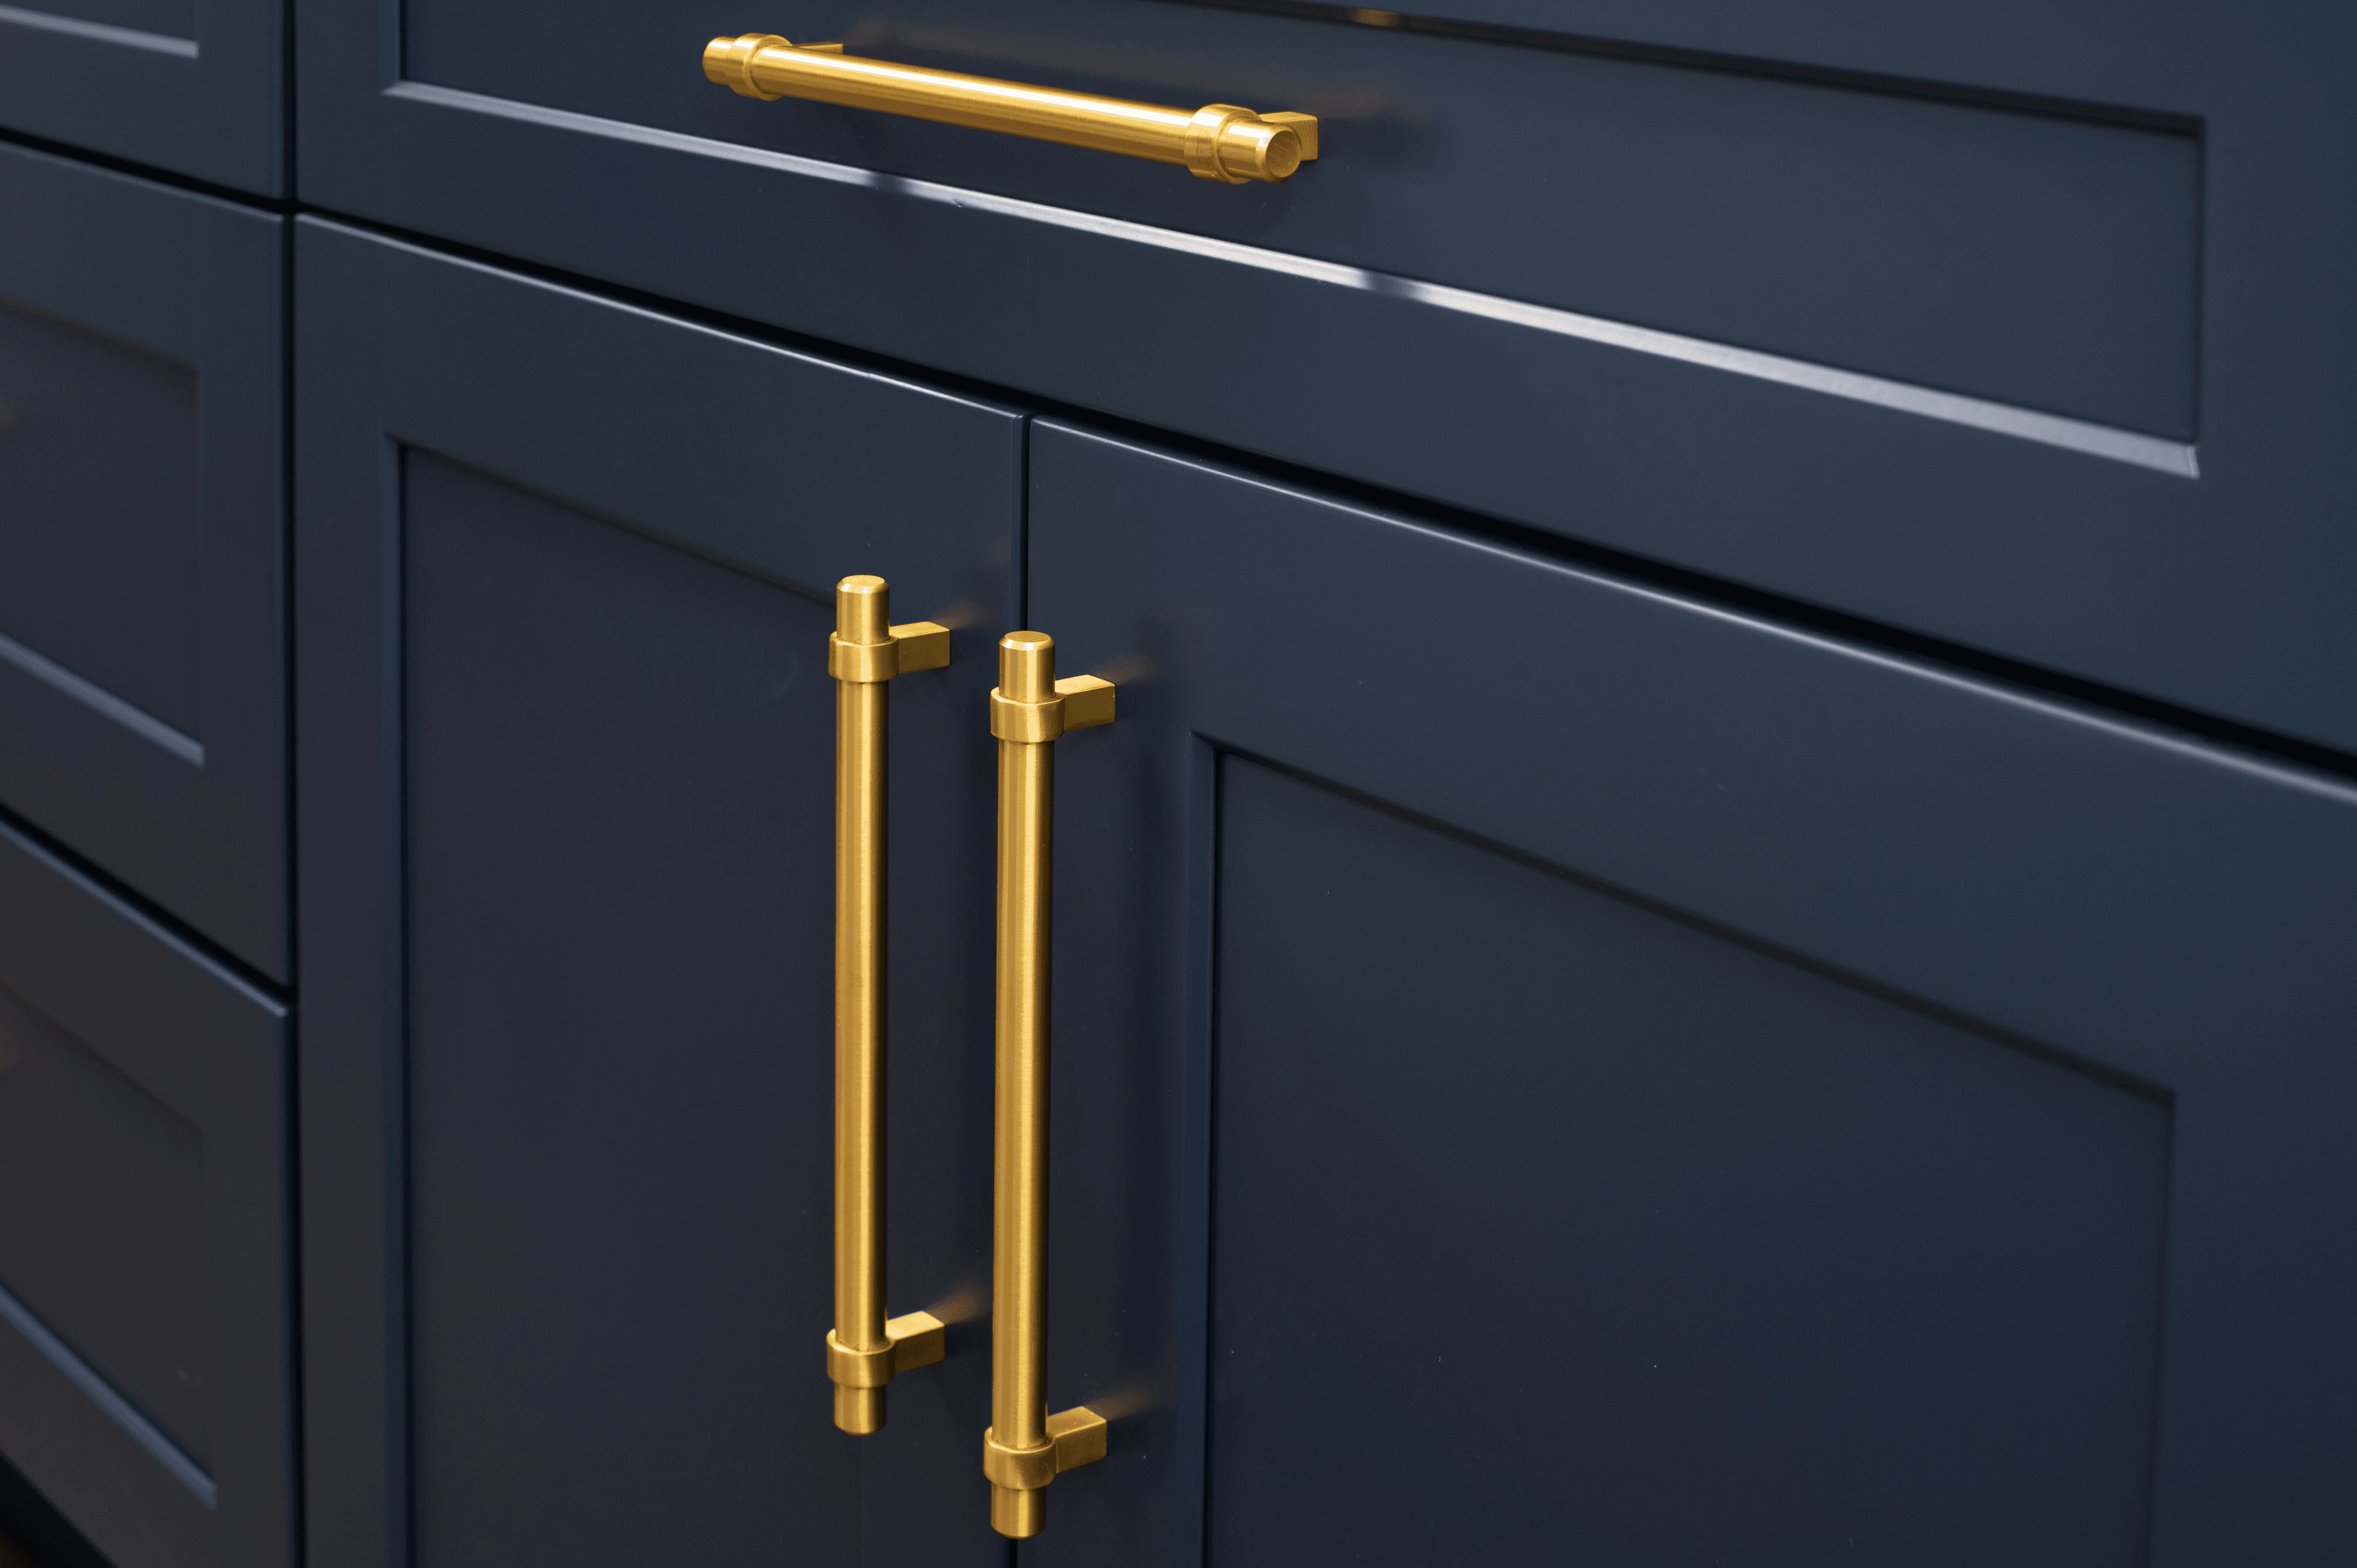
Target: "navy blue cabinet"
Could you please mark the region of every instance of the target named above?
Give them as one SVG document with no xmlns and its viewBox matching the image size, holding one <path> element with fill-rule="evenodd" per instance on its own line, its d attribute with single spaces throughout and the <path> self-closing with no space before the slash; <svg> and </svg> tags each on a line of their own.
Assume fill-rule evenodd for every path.
<svg viewBox="0 0 2357 1568">
<path fill-rule="evenodd" d="M 0 148 L 0 805 L 21 814 L 273 980 L 290 978 L 286 899 L 284 220 L 20 148 Z"/>
<path fill-rule="evenodd" d="M 1850 5 L 1478 3 L 1413 15 L 1308 5 L 780 5 L 735 12 L 522 0 L 407 0 L 397 43 L 374 0 L 318 0 L 302 31 L 304 195 L 321 204 L 1372 484 L 2330 746 L 2356 747 L 2357 631 L 2337 605 L 2357 559 L 2337 516 L 2352 483 L 2339 370 L 2357 349 L 2357 235 L 2332 190 L 2357 146 L 2348 16 L 2092 0 L 1900 16 Z M 1173 168 L 827 105 L 747 101 L 704 80 L 697 59 L 707 36 L 751 31 L 845 42 L 855 53 L 1188 106 L 1219 101 L 1319 114 L 1324 156 L 1286 186 L 1218 187 Z"/>
<path fill-rule="evenodd" d="M 1813 1561 L 2111 1563 L 2327 1560 L 2347 1544 L 2335 1476 L 2347 1470 L 2357 1151 L 2348 1137 L 2357 795 L 2345 784 L 1104 436 L 1043 422 L 1032 440 L 1029 620 L 1059 638 L 1061 668 L 1121 673 L 1121 720 L 1060 742 L 1051 1408 L 1110 1398 L 1117 1461 L 1060 1477 L 1030 1563 Z"/>
<path fill-rule="evenodd" d="M 0 826 L 0 1450 L 118 1568 L 275 1568 L 296 1561 L 287 1008 L 20 836 Z"/>
<path fill-rule="evenodd" d="M 309 1561 L 347 1566 L 621 1562 L 996 1563 L 975 1454 L 987 1412 L 991 742 L 974 723 L 1006 618 L 1024 421 L 1008 412 L 305 220 L 298 233 L 298 597 L 307 1457 Z M 835 579 L 859 570 L 888 577 L 897 615 L 956 626 L 951 667 L 894 684 L 892 1286 L 952 1324 L 950 1359 L 897 1382 L 887 1431 L 855 1444 L 829 1417 L 833 684 L 825 670 Z"/>
<path fill-rule="evenodd" d="M 325 224 L 302 225 L 301 682 L 309 1543 L 317 1562 L 472 1564 L 543 1552 L 620 1563 L 687 1542 L 708 1561 L 996 1562 L 974 1455 L 986 1392 L 988 632 L 1021 620 L 1121 686 L 1121 719 L 1060 742 L 1049 1400 L 1111 1417 L 1111 1457 L 1060 1478 L 1023 1563 L 1482 1562 L 1587 1551 L 1633 1563 L 1738 1555 L 2124 1563 L 2330 1555 L 2356 1278 L 2343 1246 L 2357 1175 L 2341 1137 L 2357 797 L 2339 779 L 1070 424 L 1040 421 Z M 861 563 L 961 628 L 952 668 L 895 706 L 893 1280 L 955 1321 L 948 1361 L 897 1383 L 886 1434 L 854 1444 L 824 1422 L 826 802 L 825 579 Z"/>
<path fill-rule="evenodd" d="M 68 144 L 262 197 L 284 196 L 288 190 L 288 0 L 38 0 L 35 5 L 0 5 L 0 128 Z"/>
<path fill-rule="evenodd" d="M 1162 1568 L 1751 1561 L 2184 1565 L 2346 1559 L 2357 1236 L 2357 703 L 2350 367 L 2357 359 L 2355 14 L 2106 0 L 1903 11 L 1846 0 L 1441 0 L 1412 15 L 1288 0 L 630 4 L 276 0 L 0 3 L 0 1452 L 122 1568 L 509 1568 L 513 1563 Z M 1055 1479 L 1039 1536 L 995 1536 L 980 1460 L 991 1392 L 996 639 L 1027 627 L 1118 688 L 1118 718 L 1058 741 L 1047 1403 L 1106 1416 L 1110 1453 Z M 945 1319 L 947 1357 L 895 1380 L 885 1429 L 855 1442 L 830 1423 L 834 584 L 886 576 L 895 618 L 949 625 L 951 660 L 890 687 L 888 1310 Z M 767 30 L 875 58 L 1155 102 L 1314 113 L 1320 155 L 1286 184 L 1224 186 L 1163 164 L 716 86 L 706 40 Z"/>
</svg>

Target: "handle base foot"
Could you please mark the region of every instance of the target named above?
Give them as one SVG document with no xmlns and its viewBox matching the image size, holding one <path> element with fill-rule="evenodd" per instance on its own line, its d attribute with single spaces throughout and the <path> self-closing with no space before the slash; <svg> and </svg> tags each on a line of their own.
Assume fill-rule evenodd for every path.
<svg viewBox="0 0 2357 1568">
<path fill-rule="evenodd" d="M 994 1486 L 991 1489 L 991 1524 L 994 1530 L 1003 1536 L 1014 1540 L 1028 1539 L 1040 1533 L 1044 1527 L 1044 1492 L 1038 1490 L 1018 1490 Z"/>
<path fill-rule="evenodd" d="M 868 1435 L 881 1430 L 886 1423 L 886 1391 L 882 1388 L 856 1388 L 836 1385 L 834 1390 L 834 1420 L 837 1429 L 853 1435 Z"/>
<path fill-rule="evenodd" d="M 1049 1415 L 1045 1421 L 1046 1442 L 1034 1448 L 1012 1449 L 998 1445 L 994 1428 L 985 1431 L 984 1471 L 992 1485 L 992 1521 L 995 1531 L 1016 1540 L 1037 1534 L 1044 1525 L 1044 1489 L 1058 1474 L 1103 1460 L 1107 1454 L 1108 1423 L 1101 1414 L 1084 1406 Z"/>
<path fill-rule="evenodd" d="M 856 1435 L 869 1435 L 885 1426 L 885 1387 L 899 1373 L 942 1361 L 946 1349 L 946 1325 L 930 1312 L 917 1312 L 886 1321 L 884 1327 L 887 1344 L 871 1350 L 856 1350 L 844 1345 L 831 1330 L 827 1337 L 828 1373 L 834 1385 L 834 1422 L 839 1430 Z"/>
</svg>

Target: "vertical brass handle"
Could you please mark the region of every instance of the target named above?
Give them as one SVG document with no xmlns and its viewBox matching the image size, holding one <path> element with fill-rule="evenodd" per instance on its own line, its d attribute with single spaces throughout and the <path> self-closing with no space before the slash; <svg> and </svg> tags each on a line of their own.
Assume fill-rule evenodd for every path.
<svg viewBox="0 0 2357 1568">
<path fill-rule="evenodd" d="M 899 673 L 942 668 L 949 661 L 949 629 L 931 622 L 888 625 L 888 584 L 879 577 L 854 575 L 837 585 L 837 629 L 829 638 L 828 671 L 836 682 L 834 1057 L 834 1326 L 827 1335 L 827 1368 L 834 1385 L 834 1423 L 846 1434 L 870 1434 L 885 1425 L 885 1387 L 898 1372 L 940 1361 L 945 1354 L 945 1327 L 931 1313 L 885 1319 L 885 1176 L 887 745 L 889 682 Z"/>
<path fill-rule="evenodd" d="M 990 693 L 991 730 L 998 741 L 994 1263 L 991 1427 L 985 1433 L 983 1470 L 992 1484 L 991 1525 L 1002 1535 L 1019 1540 L 1039 1534 L 1044 1524 L 1044 1489 L 1058 1473 L 1104 1457 L 1107 1423 L 1085 1406 L 1049 1416 L 1044 1396 L 1048 1193 L 1047 1152 L 1054 742 L 1064 731 L 1109 724 L 1114 718 L 1114 687 L 1092 675 L 1056 680 L 1053 639 L 1041 633 L 1017 630 L 999 643 L 999 685 Z"/>
</svg>

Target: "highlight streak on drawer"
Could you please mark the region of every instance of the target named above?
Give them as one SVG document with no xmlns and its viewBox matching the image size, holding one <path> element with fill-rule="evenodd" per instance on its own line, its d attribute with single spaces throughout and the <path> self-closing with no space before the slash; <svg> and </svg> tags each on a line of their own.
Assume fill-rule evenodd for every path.
<svg viewBox="0 0 2357 1568">
<path fill-rule="evenodd" d="M 390 97 L 707 158 L 720 159 L 963 209 L 987 213 L 1401 299 L 1431 307 L 1795 388 L 2188 478 L 2199 478 L 2198 451 L 2192 443 L 1615 320 L 1232 242 L 970 189 L 407 81 L 384 90 Z"/>
</svg>

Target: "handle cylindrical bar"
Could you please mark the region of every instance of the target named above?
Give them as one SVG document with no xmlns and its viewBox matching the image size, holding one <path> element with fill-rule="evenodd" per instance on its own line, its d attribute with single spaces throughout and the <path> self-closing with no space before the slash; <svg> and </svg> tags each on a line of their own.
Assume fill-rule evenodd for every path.
<svg viewBox="0 0 2357 1568">
<path fill-rule="evenodd" d="M 997 1443 L 1009 1448 L 1032 1449 L 1047 1444 L 1045 1391 L 1049 998 L 1054 743 L 999 740 L 998 779 L 996 1015 L 996 1065 L 995 1176 L 992 1425 Z M 1053 639 L 1035 632 L 1016 632 L 1000 642 L 1000 691 L 1012 701 L 1040 703 L 1054 697 Z M 1012 1488 L 992 1484 L 992 1524 L 999 1533 L 1017 1539 L 1038 1534 L 1044 1523 L 1044 1490 Z"/>
<path fill-rule="evenodd" d="M 836 713 L 834 1047 L 834 1338 L 847 1349 L 868 1352 L 888 1349 L 885 1306 L 885 955 L 887 810 L 886 795 L 888 681 L 838 680 Z M 854 648 L 889 643 L 887 584 L 875 576 L 851 576 L 838 585 L 836 639 Z M 854 1434 L 872 1434 L 885 1424 L 885 1389 L 834 1385 L 834 1424 Z"/>
<path fill-rule="evenodd" d="M 765 99 L 789 96 L 1039 139 L 1187 166 L 1200 177 L 1229 183 L 1284 181 L 1316 153 L 1314 118 L 1296 115 L 1265 116 L 1231 105 L 1210 105 L 1195 111 L 847 56 L 834 46 L 798 48 L 776 35 L 713 38 L 704 53 L 706 76 L 743 95 Z"/>
</svg>

